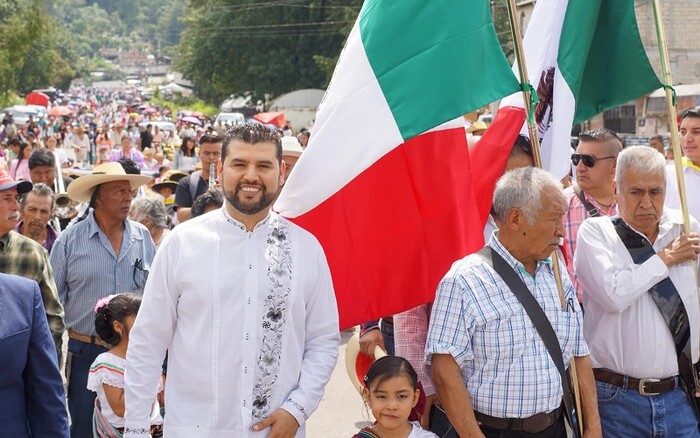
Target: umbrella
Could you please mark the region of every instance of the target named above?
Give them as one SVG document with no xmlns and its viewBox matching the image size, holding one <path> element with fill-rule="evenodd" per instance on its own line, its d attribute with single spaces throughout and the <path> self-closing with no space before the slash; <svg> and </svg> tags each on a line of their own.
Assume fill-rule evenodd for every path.
<svg viewBox="0 0 700 438">
<path fill-rule="evenodd" d="M 57 106 L 50 108 L 48 111 L 48 115 L 51 116 L 68 116 L 72 114 L 73 110 L 70 108 L 66 106 Z"/>
<path fill-rule="evenodd" d="M 152 114 L 156 113 L 158 111 L 157 109 L 153 107 L 150 107 L 143 110 L 143 113 Z"/>
<path fill-rule="evenodd" d="M 192 116 L 188 116 L 183 118 L 182 121 L 198 125 L 199 126 L 203 125 L 202 124 L 202 122 L 197 118 Z"/>
<path fill-rule="evenodd" d="M 190 115 L 190 116 L 198 118 L 204 118 L 207 116 L 201 112 L 192 112 Z"/>
<path fill-rule="evenodd" d="M 28 94 L 27 94 L 25 98 L 26 104 L 41 105 L 39 106 L 47 107 L 49 102 L 49 98 L 46 94 L 39 92 L 33 92 Z"/>
</svg>

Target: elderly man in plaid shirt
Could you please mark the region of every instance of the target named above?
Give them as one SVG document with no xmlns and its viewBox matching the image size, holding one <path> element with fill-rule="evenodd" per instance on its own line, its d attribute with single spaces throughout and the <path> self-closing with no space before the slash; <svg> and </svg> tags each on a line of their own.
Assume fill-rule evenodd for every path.
<svg viewBox="0 0 700 438">
<path fill-rule="evenodd" d="M 432 311 L 426 347 L 426 361 L 432 366 L 432 375 L 441 403 L 460 437 L 475 436 L 498 437 L 507 432 L 509 437 L 566 437 L 562 402 L 564 394 L 560 373 L 525 309 L 497 272 L 480 255 L 470 255 L 454 264 L 439 285 Z M 508 172 L 498 182 L 494 196 L 493 211 L 499 230 L 492 235 L 489 245 L 495 253 L 501 256 L 532 294 L 548 319 L 560 344 L 565 367 L 573 359 L 577 366 L 582 405 L 584 436 L 601 436 L 595 388 L 588 348 L 583 337 L 581 312 L 571 283 L 566 275 L 562 276 L 567 307 L 562 309 L 550 256 L 556 249 L 565 232 L 562 220 L 567 208 L 561 184 L 545 171 L 535 168 L 524 168 Z"/>
<path fill-rule="evenodd" d="M 64 322 L 64 310 L 59 300 L 58 294 L 47 252 L 40 244 L 14 230 L 19 221 L 20 216 L 19 195 L 31 191 L 33 186 L 30 181 L 14 181 L 5 167 L 0 166 L 0 272 L 20 276 L 36 281 L 39 286 L 49 326 L 57 351 L 60 364 L 61 356 L 62 335 L 65 329 Z"/>
</svg>

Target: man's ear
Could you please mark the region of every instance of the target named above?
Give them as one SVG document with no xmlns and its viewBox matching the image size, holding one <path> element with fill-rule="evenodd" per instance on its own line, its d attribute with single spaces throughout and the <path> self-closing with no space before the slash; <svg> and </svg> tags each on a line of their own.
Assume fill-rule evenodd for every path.
<svg viewBox="0 0 700 438">
<path fill-rule="evenodd" d="M 280 174 L 279 187 L 283 186 L 287 178 L 286 171 L 287 167 L 286 163 L 283 159 L 280 164 Z"/>
<path fill-rule="evenodd" d="M 518 208 L 511 208 L 506 214 L 505 223 L 502 223 L 501 226 L 506 226 L 514 231 L 519 231 L 526 221 L 526 219 L 522 211 Z"/>
</svg>

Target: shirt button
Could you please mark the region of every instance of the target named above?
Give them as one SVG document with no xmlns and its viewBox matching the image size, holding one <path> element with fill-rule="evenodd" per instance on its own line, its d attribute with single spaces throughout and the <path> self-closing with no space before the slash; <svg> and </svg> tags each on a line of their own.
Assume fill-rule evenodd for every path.
<svg viewBox="0 0 700 438">
<path fill-rule="evenodd" d="M 247 304 L 251 304 L 251 300 L 249 297 L 247 300 Z"/>
<path fill-rule="evenodd" d="M 249 264 L 249 269 L 252 269 L 252 264 Z"/>
<path fill-rule="evenodd" d="M 245 336 L 246 341 L 249 340 L 249 335 L 247 332 Z"/>
</svg>

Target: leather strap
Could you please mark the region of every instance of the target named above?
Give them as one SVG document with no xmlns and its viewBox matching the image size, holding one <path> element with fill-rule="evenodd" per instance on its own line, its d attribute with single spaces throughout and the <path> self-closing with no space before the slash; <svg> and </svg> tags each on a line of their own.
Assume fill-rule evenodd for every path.
<svg viewBox="0 0 700 438">
<path fill-rule="evenodd" d="M 598 209 L 589 202 L 585 197 L 585 195 L 581 188 L 576 184 L 574 182 L 573 186 L 574 192 L 584 207 L 587 211 L 590 217 L 599 217 L 600 213 Z"/>
<path fill-rule="evenodd" d="M 475 416 L 478 421 L 486 426 L 506 431 L 522 431 L 534 434 L 541 433 L 550 427 L 558 420 L 562 413 L 562 406 L 549 413 L 539 413 L 530 417 L 522 418 L 502 418 L 494 417 L 475 411 Z"/>
<path fill-rule="evenodd" d="M 691 353 L 689 316 L 679 293 L 670 278 L 668 276 L 651 288 L 648 292 L 662 315 L 670 331 L 674 341 L 677 356 L 679 373 L 689 399 L 696 413 L 696 417 L 700 418 L 696 404 L 696 400 L 693 395 L 695 386 L 694 371 Z M 648 239 L 636 232 L 619 217 L 614 217 L 612 222 L 618 235 L 630 254 L 635 264 L 640 265 L 656 254 L 654 249 Z"/>
<path fill-rule="evenodd" d="M 576 437 L 580 437 L 580 432 L 573 418 L 573 400 L 568 375 L 564 363 L 560 344 L 555 332 L 549 320 L 539 304 L 526 285 L 511 266 L 492 248 L 488 245 L 476 252 L 503 280 L 524 308 L 543 342 L 560 375 L 563 392 L 563 398 L 566 416 Z"/>
</svg>

